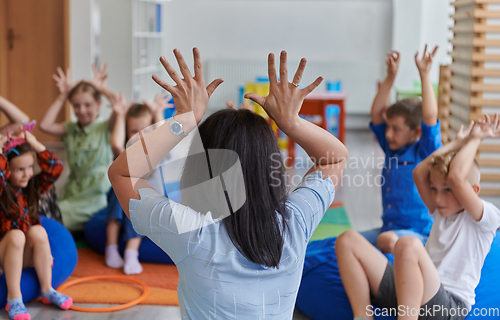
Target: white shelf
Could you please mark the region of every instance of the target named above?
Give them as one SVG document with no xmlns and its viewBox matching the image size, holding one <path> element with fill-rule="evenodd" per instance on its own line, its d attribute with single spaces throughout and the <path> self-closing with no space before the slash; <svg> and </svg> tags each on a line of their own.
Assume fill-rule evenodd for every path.
<svg viewBox="0 0 500 320">
<path fill-rule="evenodd" d="M 161 38 L 165 35 L 161 32 L 134 32 L 133 35 L 134 38 Z"/>
<path fill-rule="evenodd" d="M 134 75 L 139 75 L 148 73 L 156 71 L 161 71 L 163 70 L 163 66 L 161 65 L 156 65 L 152 66 L 148 66 L 134 69 L 133 72 Z"/>
</svg>

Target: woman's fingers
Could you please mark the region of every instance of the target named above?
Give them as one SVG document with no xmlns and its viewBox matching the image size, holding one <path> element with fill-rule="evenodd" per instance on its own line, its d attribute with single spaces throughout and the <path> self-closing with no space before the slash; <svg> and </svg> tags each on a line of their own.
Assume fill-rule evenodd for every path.
<svg viewBox="0 0 500 320">
<path fill-rule="evenodd" d="M 192 77 L 188 66 L 181 53 L 179 49 L 174 49 L 174 54 L 176 58 L 181 72 L 184 78 L 184 80 L 191 79 Z"/>
<path fill-rule="evenodd" d="M 175 89 L 175 88 L 155 75 L 152 76 L 152 77 L 155 82 L 167 91 L 174 95 Z"/>
<path fill-rule="evenodd" d="M 160 61 L 163 66 L 167 72 L 174 82 L 178 84 L 182 83 L 182 79 L 180 78 L 178 74 L 175 70 L 169 63 L 166 59 L 166 58 L 162 56 L 160 59 Z"/>
<path fill-rule="evenodd" d="M 266 99 L 266 98 L 259 95 L 255 93 L 248 93 L 243 96 L 247 99 L 249 99 L 253 101 L 263 107 L 265 103 Z"/>
<path fill-rule="evenodd" d="M 276 71 L 275 62 L 275 58 L 273 53 L 270 53 L 268 56 L 268 74 L 271 88 L 277 85 L 278 83 Z"/>
<path fill-rule="evenodd" d="M 219 78 L 214 80 L 213 80 L 206 88 L 209 98 L 215 90 L 223 81 L 223 79 Z"/>
<path fill-rule="evenodd" d="M 305 93 L 304 98 L 310 93 L 317 87 L 320 85 L 323 80 L 323 77 L 320 76 L 312 83 L 308 86 L 301 90 Z"/>
<path fill-rule="evenodd" d="M 305 58 L 302 58 L 300 62 L 297 70 L 294 76 L 293 81 L 294 86 L 299 84 L 301 80 L 307 61 Z"/>
<path fill-rule="evenodd" d="M 201 56 L 198 48 L 194 47 L 196 48 L 193 48 L 194 68 L 194 74 L 195 72 L 194 79 L 197 80 L 203 80 L 203 70 L 201 60 Z"/>
<path fill-rule="evenodd" d="M 280 56 L 280 80 L 281 84 L 286 85 L 288 85 L 288 80 L 287 61 L 287 55 L 286 51 L 282 50 Z"/>
</svg>

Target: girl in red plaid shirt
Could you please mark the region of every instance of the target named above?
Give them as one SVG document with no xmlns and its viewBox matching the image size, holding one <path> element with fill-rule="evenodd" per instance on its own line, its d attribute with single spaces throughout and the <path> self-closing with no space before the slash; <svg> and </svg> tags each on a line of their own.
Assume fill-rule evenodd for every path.
<svg viewBox="0 0 500 320">
<path fill-rule="evenodd" d="M 43 303 L 53 303 L 64 309 L 68 309 L 72 303 L 72 299 L 54 290 L 51 285 L 52 271 L 51 267 L 52 259 L 48 237 L 45 229 L 41 226 L 38 214 L 38 201 L 40 194 L 52 186 L 63 170 L 62 162 L 28 131 L 24 130 L 11 140 L 0 134 L 0 144 L 3 145 L 0 156 L 0 266 L 5 274 L 8 291 L 6 309 L 11 319 L 18 320 L 30 319 L 31 317 L 23 303 L 20 287 L 22 269 L 34 265 L 41 286 L 42 298 Z M 41 172 L 35 175 L 33 170 L 35 158 L 35 153 Z"/>
</svg>

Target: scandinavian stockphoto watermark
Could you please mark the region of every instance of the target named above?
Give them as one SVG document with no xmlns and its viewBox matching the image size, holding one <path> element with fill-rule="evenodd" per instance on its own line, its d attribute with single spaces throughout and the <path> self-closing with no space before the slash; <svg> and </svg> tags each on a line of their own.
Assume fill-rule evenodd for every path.
<svg viewBox="0 0 500 320">
<path fill-rule="evenodd" d="M 333 169 L 341 167 L 341 160 L 346 163 L 344 173 L 341 177 L 331 176 L 332 180 L 337 179 L 341 181 L 332 181 L 337 185 L 341 187 L 348 187 L 352 186 L 357 187 L 365 186 L 370 187 L 382 187 L 385 183 L 385 177 L 381 174 L 384 168 L 387 170 L 398 169 L 398 162 L 396 157 L 377 156 L 373 153 L 362 157 L 351 157 L 344 159 L 336 159 L 336 164 L 329 164 L 334 155 L 329 152 L 319 159 L 309 158 L 295 158 L 292 166 L 286 166 L 288 162 L 288 158 L 282 158 L 282 154 L 276 153 L 271 156 L 272 164 L 271 170 L 270 185 L 274 187 L 278 186 L 284 182 L 288 188 L 292 188 L 297 185 L 302 181 L 304 173 L 316 163 L 319 163 L 318 168 L 321 169 L 328 167 Z M 287 174 L 284 181 L 280 180 L 280 174 L 279 169 L 284 163 L 287 170 Z"/>
<path fill-rule="evenodd" d="M 155 189 L 157 193 L 166 197 L 162 203 L 149 208 L 154 215 L 165 216 L 166 210 L 170 211 L 175 222 L 176 232 L 183 233 L 197 230 L 207 225 L 221 220 L 240 209 L 246 201 L 246 193 L 243 172 L 238 154 L 230 150 L 205 150 L 197 127 L 191 131 L 189 135 L 172 148 L 168 154 L 162 154 L 161 147 L 144 138 L 161 125 L 166 125 L 164 121 L 147 128 L 135 135 L 127 144 L 127 149 L 136 142 L 142 148 L 133 148 L 134 152 L 127 152 L 128 166 L 134 190 L 138 181 L 146 180 Z M 346 170 L 340 181 L 332 181 L 337 185 L 358 187 L 364 185 L 371 187 L 381 187 L 386 182 L 381 173 L 387 162 L 390 166 L 393 161 L 386 162 L 386 158 L 372 154 L 365 157 L 352 157 L 346 160 Z M 284 183 L 289 191 L 301 182 L 305 173 L 314 163 L 327 164 L 334 158 L 334 154 L 326 154 L 320 159 L 296 158 L 293 167 L 284 167 L 288 160 L 279 153 L 271 155 L 271 170 L 269 181 L 271 188 Z M 177 188 L 167 190 L 167 185 L 171 185 L 177 181 Z M 287 169 L 283 180 L 282 169 Z M 332 166 L 340 168 L 340 163 Z"/>
<path fill-rule="evenodd" d="M 221 220 L 238 210 L 243 206 L 246 200 L 246 196 L 243 173 L 238 154 L 232 150 L 204 149 L 197 127 L 191 131 L 187 137 L 183 139 L 164 157 L 159 146 L 150 144 L 149 140 L 144 138 L 164 122 L 145 128 L 127 143 L 127 148 L 134 143 L 142 144 L 142 148 L 135 148 L 133 153 L 127 152 L 128 167 L 134 188 L 138 181 L 144 179 L 155 189 L 157 193 L 166 197 L 159 203 L 153 205 L 149 210 L 160 219 L 170 213 L 176 223 L 169 225 L 176 228 L 175 232 L 180 234 L 196 230 Z M 166 186 L 177 180 L 177 188 L 168 191 Z M 158 165 L 152 166 L 162 158 Z"/>
</svg>

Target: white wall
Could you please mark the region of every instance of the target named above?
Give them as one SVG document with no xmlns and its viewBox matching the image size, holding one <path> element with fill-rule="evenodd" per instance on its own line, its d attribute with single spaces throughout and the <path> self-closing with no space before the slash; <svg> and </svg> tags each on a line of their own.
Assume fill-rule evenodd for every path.
<svg viewBox="0 0 500 320">
<path fill-rule="evenodd" d="M 278 53 L 284 49 L 288 51 L 290 60 L 297 60 L 303 57 L 317 61 L 341 60 L 352 61 L 380 61 L 391 44 L 392 14 L 391 0 L 284 1 L 277 0 L 263 1 L 187 0 L 166 2 L 164 25 L 166 33 L 165 57 L 173 58 L 172 50 L 177 47 L 190 59 L 190 50 L 195 46 L 200 48 L 203 60 L 218 59 L 231 59 L 266 60 L 267 54 L 271 52 Z"/>
<path fill-rule="evenodd" d="M 90 66 L 92 61 L 91 54 L 91 7 L 93 0 L 70 0 L 70 66 L 73 79 L 89 78 L 91 75 L 91 70 Z"/>
<path fill-rule="evenodd" d="M 450 0 L 393 0 L 394 8 L 393 41 L 392 48 L 401 52 L 401 61 L 398 75 L 396 79 L 395 86 L 402 87 L 412 87 L 414 81 L 420 81 L 419 75 L 414 60 L 414 55 L 418 50 L 421 55 L 426 42 L 431 51 L 437 44 L 439 48 L 434 60 L 431 76 L 432 81 L 437 83 L 439 79 L 439 65 L 452 62 L 447 53 L 452 49 L 447 39 L 451 38 L 449 28 L 451 21 L 449 17 L 451 8 Z"/>
<path fill-rule="evenodd" d="M 215 59 L 244 59 L 265 61 L 269 52 L 279 53 L 282 49 L 289 51 L 289 60 L 297 60 L 304 56 L 310 61 L 342 60 L 347 61 L 384 61 L 386 52 L 393 48 L 401 51 L 403 55 L 399 75 L 395 83 L 399 86 L 411 86 L 414 80 L 419 80 L 413 57 L 415 51 L 422 50 L 424 42 L 440 46 L 432 74 L 433 81 L 438 82 L 438 64 L 450 61 L 445 47 L 449 47 L 447 40 L 450 8 L 448 0 L 325 0 L 321 1 L 251 0 L 175 0 L 164 4 L 163 26 L 166 33 L 164 55 L 173 61 L 172 49 L 178 48 L 185 54 L 187 62 L 192 65 L 191 49 L 195 46 L 199 47 L 204 61 Z M 131 92 L 130 55 L 131 23 L 130 0 L 71 0 L 70 15 L 70 59 L 74 78 L 90 77 L 91 50 L 90 17 L 92 1 L 101 7 L 101 60 L 109 63 L 109 87 L 122 92 L 130 98 Z"/>
</svg>

